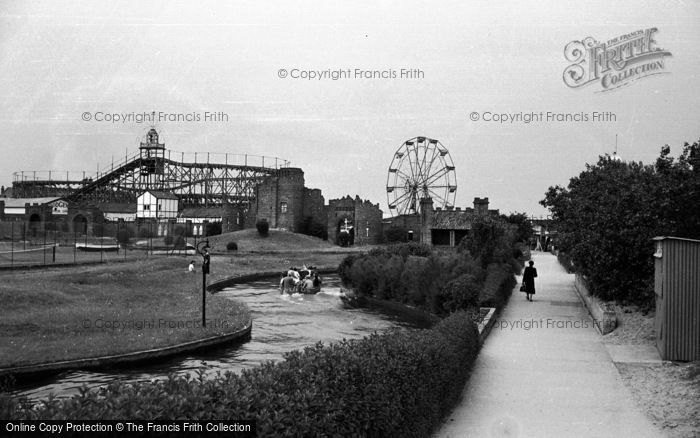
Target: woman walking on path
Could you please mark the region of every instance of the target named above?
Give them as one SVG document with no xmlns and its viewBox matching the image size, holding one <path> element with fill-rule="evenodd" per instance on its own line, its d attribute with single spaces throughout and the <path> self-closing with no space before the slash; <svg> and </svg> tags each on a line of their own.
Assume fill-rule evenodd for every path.
<svg viewBox="0 0 700 438">
<path fill-rule="evenodd" d="M 523 282 L 526 288 L 526 298 L 530 301 L 532 301 L 531 295 L 535 295 L 535 282 L 534 280 L 537 276 L 537 271 L 534 267 L 534 261 L 529 261 L 529 266 L 525 268 L 523 275 Z"/>
</svg>

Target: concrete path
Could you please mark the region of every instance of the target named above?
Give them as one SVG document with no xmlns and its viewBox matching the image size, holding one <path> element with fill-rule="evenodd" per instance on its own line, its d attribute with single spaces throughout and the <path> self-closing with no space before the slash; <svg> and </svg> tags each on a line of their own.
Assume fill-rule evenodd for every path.
<svg viewBox="0 0 700 438">
<path fill-rule="evenodd" d="M 534 302 L 527 301 L 524 294 L 516 290 L 483 346 L 460 403 L 435 437 L 657 437 L 662 435 L 637 407 L 630 392 L 625 386 L 589 316 L 574 291 L 574 276 L 565 273 L 552 254 L 532 253 L 538 273 Z"/>
</svg>

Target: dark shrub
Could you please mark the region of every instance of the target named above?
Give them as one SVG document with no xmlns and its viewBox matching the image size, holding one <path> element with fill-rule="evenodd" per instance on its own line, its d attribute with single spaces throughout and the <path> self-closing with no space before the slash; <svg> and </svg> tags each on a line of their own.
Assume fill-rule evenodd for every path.
<svg viewBox="0 0 700 438">
<path fill-rule="evenodd" d="M 231 241 L 227 243 L 226 248 L 229 251 L 237 251 L 238 249 L 238 247 L 237 242 L 233 241 Z"/>
<path fill-rule="evenodd" d="M 165 235 L 163 239 L 165 245 L 168 246 L 172 245 L 174 240 L 173 236 L 171 235 Z"/>
<path fill-rule="evenodd" d="M 500 310 L 504 307 L 508 300 L 516 283 L 511 266 L 507 264 L 492 264 L 488 266 L 485 281 L 479 297 L 481 307 L 494 307 Z"/>
<path fill-rule="evenodd" d="M 469 274 L 477 287 L 481 287 L 486 276 L 484 271 L 473 260 L 469 254 L 431 254 L 428 246 L 415 243 L 391 245 L 386 248 L 376 248 L 363 255 L 355 254 L 346 257 L 339 266 L 339 274 L 344 284 L 353 288 L 356 292 L 381 299 L 386 299 L 408 304 L 439 314 L 444 314 L 448 312 L 443 305 L 446 301 L 452 302 L 450 309 L 455 311 L 458 307 L 455 298 L 443 296 L 442 291 L 448 282 L 462 275 Z"/>
<path fill-rule="evenodd" d="M 120 418 L 159 420 L 186 418 L 221 420 L 242 418 L 256 421 L 257 436 L 305 436 L 426 437 L 432 434 L 459 399 L 478 351 L 478 332 L 468 313 L 459 311 L 429 330 L 397 331 L 381 335 L 375 334 L 357 341 L 345 341 L 325 346 L 320 344 L 286 354 L 284 360 L 244 370 L 241 374 L 228 373 L 208 379 L 172 375 L 166 380 L 154 382 L 113 383 L 99 390 L 84 391 L 70 399 L 50 399 L 42 404 L 22 403 L 11 397 L 0 394 L 0 417 L 6 419 L 58 419 L 78 417 L 85 420 Z"/>
<path fill-rule="evenodd" d="M 345 257 L 340 263 L 338 269 L 338 274 L 342 283 L 346 285 L 352 285 L 352 267 L 355 261 L 361 256 L 358 254 L 352 254 Z"/>
<path fill-rule="evenodd" d="M 305 217 L 301 227 L 301 233 L 307 235 L 320 238 L 324 240 L 328 240 L 328 233 L 326 225 L 322 223 L 316 221 L 310 216 Z"/>
<path fill-rule="evenodd" d="M 208 236 L 220 235 L 222 232 L 222 223 L 220 222 L 210 222 L 206 224 L 205 229 L 205 237 Z"/>
<path fill-rule="evenodd" d="M 584 171 L 570 179 L 567 187 L 558 186 L 550 187 L 540 203 L 551 210 L 557 232 L 556 247 L 573 260 L 576 272 L 588 278 L 591 294 L 605 300 L 636 304 L 644 308 L 653 308 L 655 301 L 654 282 L 653 236 L 700 237 L 700 140 L 692 144 L 685 143 L 681 154 L 676 158 L 670 155 L 670 146 L 663 146 L 655 163 L 646 165 L 641 162 L 610 159 L 609 155 L 601 156 L 596 164 L 587 164 Z M 571 265 L 560 258 L 565 268 Z"/>
<path fill-rule="evenodd" d="M 268 236 L 269 230 L 269 224 L 267 220 L 268 219 L 259 219 L 256 223 L 256 227 L 260 236 L 264 237 Z"/>
<path fill-rule="evenodd" d="M 567 273 L 573 273 L 574 271 L 574 266 L 573 261 L 567 252 L 559 251 L 557 255 L 557 258 L 561 266 L 565 269 Z"/>
<path fill-rule="evenodd" d="M 130 231 L 129 229 L 124 227 L 125 228 L 121 228 L 117 231 L 116 238 L 118 243 L 122 245 L 127 245 L 129 242 L 131 235 Z"/>
<path fill-rule="evenodd" d="M 408 231 L 402 227 L 392 226 L 385 232 L 385 236 L 386 242 L 390 243 L 401 242 L 407 242 L 408 238 Z"/>
<path fill-rule="evenodd" d="M 393 255 L 400 255 L 404 260 L 409 256 L 414 256 L 427 257 L 432 254 L 432 250 L 431 246 L 424 243 L 414 242 L 407 243 L 396 243 L 383 247 L 374 248 L 369 251 L 369 255 L 374 256 L 381 256 L 385 257 Z"/>
<path fill-rule="evenodd" d="M 449 313 L 457 310 L 474 308 L 479 305 L 479 297 L 481 286 L 474 275 L 468 274 L 464 274 L 447 283 L 442 289 L 439 296 L 440 297 L 443 311 Z"/>
</svg>

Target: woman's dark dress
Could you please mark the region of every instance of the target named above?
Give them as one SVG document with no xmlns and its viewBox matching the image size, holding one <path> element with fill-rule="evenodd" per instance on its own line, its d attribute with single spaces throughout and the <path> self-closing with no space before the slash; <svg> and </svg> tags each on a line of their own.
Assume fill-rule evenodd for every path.
<svg viewBox="0 0 700 438">
<path fill-rule="evenodd" d="M 535 284 L 534 280 L 537 276 L 537 270 L 533 267 L 529 266 L 525 268 L 523 276 L 523 281 L 526 287 L 526 293 L 531 294 L 535 294 Z"/>
</svg>

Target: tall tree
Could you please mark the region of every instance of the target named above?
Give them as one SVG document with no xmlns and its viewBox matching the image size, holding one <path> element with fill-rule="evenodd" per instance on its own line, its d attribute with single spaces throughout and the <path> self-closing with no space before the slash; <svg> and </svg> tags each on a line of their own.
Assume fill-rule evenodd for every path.
<svg viewBox="0 0 700 438">
<path fill-rule="evenodd" d="M 697 142 L 692 145 L 685 144 L 683 152 L 677 161 L 669 156 L 670 148 L 664 147 L 654 166 L 616 160 L 601 156 L 595 165 L 586 165 L 586 169 L 577 177 L 571 179 L 567 188 L 559 186 L 549 188 L 540 204 L 551 209 L 559 234 L 559 247 L 570 255 L 578 272 L 587 276 L 593 293 L 605 299 L 614 299 L 650 305 L 653 301 L 653 237 L 659 235 L 671 235 L 700 238 L 700 146 Z"/>
</svg>

